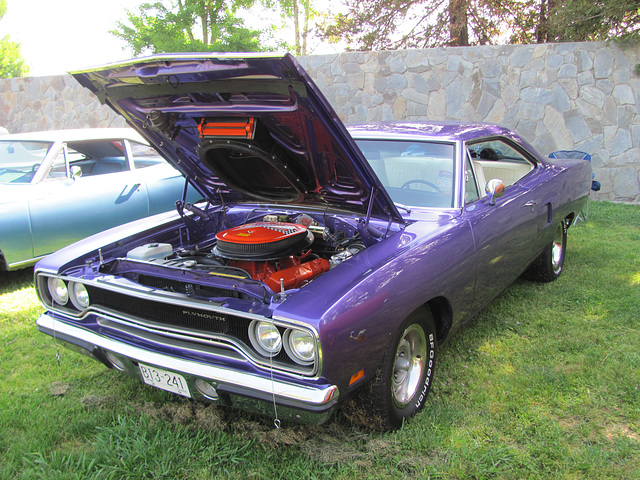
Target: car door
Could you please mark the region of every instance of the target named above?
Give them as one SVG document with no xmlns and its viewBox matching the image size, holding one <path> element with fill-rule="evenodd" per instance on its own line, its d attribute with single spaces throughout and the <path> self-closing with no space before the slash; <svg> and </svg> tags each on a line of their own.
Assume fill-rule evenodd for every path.
<svg viewBox="0 0 640 480">
<path fill-rule="evenodd" d="M 109 147 L 122 146 L 121 155 L 97 156 L 87 155 L 85 151 L 100 151 L 106 145 L 101 145 L 96 141 L 73 144 L 64 144 L 57 154 L 47 175 L 39 186 L 37 194 L 29 201 L 29 209 L 33 239 L 34 257 L 45 255 L 82 238 L 98 232 L 148 215 L 148 198 L 145 185 L 133 178 L 124 154 L 123 141 L 102 140 L 99 142 L 110 142 Z"/>
<path fill-rule="evenodd" d="M 537 174 L 536 162 L 503 141 L 494 139 L 472 145 L 467 149 L 466 174 L 473 177 L 467 184 L 465 196 L 466 203 L 463 214 L 471 226 L 476 250 L 476 271 L 475 306 L 479 309 L 515 280 L 525 269 L 535 254 L 539 209 L 532 190 L 521 181 L 526 177 Z M 505 188 L 503 196 L 495 200 L 494 205 L 485 194 L 486 183 L 493 178 L 504 180 Z"/>
</svg>

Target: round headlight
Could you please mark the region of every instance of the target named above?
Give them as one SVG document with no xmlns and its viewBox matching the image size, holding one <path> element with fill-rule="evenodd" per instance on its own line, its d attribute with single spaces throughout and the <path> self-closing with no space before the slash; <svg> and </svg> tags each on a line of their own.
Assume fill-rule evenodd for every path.
<svg viewBox="0 0 640 480">
<path fill-rule="evenodd" d="M 89 306 L 90 302 L 89 296 L 86 287 L 81 283 L 70 283 L 70 297 L 73 304 L 78 310 L 84 310 Z"/>
<path fill-rule="evenodd" d="M 292 358 L 296 362 L 303 365 L 307 365 L 311 363 L 315 360 L 315 343 L 313 335 L 309 332 L 301 330 L 294 329 L 288 331 L 287 334 L 285 346 L 287 352 Z"/>
<path fill-rule="evenodd" d="M 259 321 L 254 321 L 250 327 L 250 338 L 254 347 L 260 354 L 271 357 L 277 355 L 280 351 L 282 347 L 282 339 L 279 331 L 275 325 L 269 322 Z"/>
<path fill-rule="evenodd" d="M 65 283 L 62 279 L 55 277 L 50 277 L 48 280 L 48 289 L 51 296 L 54 302 L 62 306 L 66 305 L 69 299 L 69 295 L 67 287 Z"/>
</svg>

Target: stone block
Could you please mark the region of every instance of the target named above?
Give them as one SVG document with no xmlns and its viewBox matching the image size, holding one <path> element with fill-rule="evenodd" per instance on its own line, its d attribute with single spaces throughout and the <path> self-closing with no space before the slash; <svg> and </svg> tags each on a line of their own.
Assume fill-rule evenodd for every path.
<svg viewBox="0 0 640 480">
<path fill-rule="evenodd" d="M 554 84 L 552 88 L 553 95 L 553 99 L 551 105 L 557 110 L 561 112 L 568 111 L 571 107 L 571 100 L 570 98 L 560 84 Z"/>
<path fill-rule="evenodd" d="M 630 85 L 620 84 L 616 85 L 613 91 L 613 96 L 616 101 L 617 105 L 632 105 L 636 103 L 633 90 Z"/>
<path fill-rule="evenodd" d="M 624 202 L 632 202 L 636 201 L 640 193 L 640 183 L 638 177 L 638 170 L 631 166 L 624 166 L 626 167 L 615 168 L 611 170 L 611 175 L 613 190 L 616 198 Z"/>
<path fill-rule="evenodd" d="M 614 137 L 613 142 L 611 148 L 611 153 L 612 157 L 619 155 L 621 155 L 628 150 L 632 148 L 632 141 L 630 131 L 621 129 L 618 128 Z"/>
<path fill-rule="evenodd" d="M 573 78 L 577 76 L 578 74 L 578 70 L 576 65 L 574 64 L 565 64 L 559 69 L 558 74 L 558 78 Z"/>
<path fill-rule="evenodd" d="M 594 73 L 596 79 L 606 78 L 610 76 L 613 72 L 613 66 L 614 56 L 612 50 L 609 48 L 601 48 L 596 51 L 594 61 Z"/>
<path fill-rule="evenodd" d="M 581 141 L 588 137 L 591 133 L 583 117 L 579 113 L 575 108 L 563 114 L 566 126 L 569 131 L 574 142 L 576 143 Z"/>
<path fill-rule="evenodd" d="M 513 51 L 509 57 L 509 63 L 512 67 L 517 68 L 521 68 L 526 66 L 533 59 L 534 48 L 528 45 L 527 48 L 517 48 Z"/>
</svg>

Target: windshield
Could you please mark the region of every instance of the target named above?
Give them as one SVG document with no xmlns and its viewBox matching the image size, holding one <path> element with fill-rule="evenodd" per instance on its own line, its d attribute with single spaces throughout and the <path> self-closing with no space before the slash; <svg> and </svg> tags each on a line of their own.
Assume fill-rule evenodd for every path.
<svg viewBox="0 0 640 480">
<path fill-rule="evenodd" d="M 53 142 L 29 141 L 16 141 L 0 140 L 0 183 L 29 183 L 32 179 L 46 155 Z"/>
<path fill-rule="evenodd" d="M 454 144 L 450 143 L 388 140 L 357 140 L 360 149 L 394 202 L 403 206 L 443 208 L 451 208 L 453 204 L 454 166 L 455 151 Z"/>
</svg>

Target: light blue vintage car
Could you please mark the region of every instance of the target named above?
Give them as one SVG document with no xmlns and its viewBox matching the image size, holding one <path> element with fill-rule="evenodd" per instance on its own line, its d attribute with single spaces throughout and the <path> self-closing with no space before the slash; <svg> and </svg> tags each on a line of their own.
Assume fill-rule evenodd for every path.
<svg viewBox="0 0 640 480">
<path fill-rule="evenodd" d="M 185 178 L 170 165 L 132 129 L 109 128 L 51 131 L 0 136 L 0 271 L 14 270 L 32 265 L 40 258 L 78 240 L 111 227 L 171 209 L 177 199 L 182 197 L 185 187 Z"/>
</svg>

